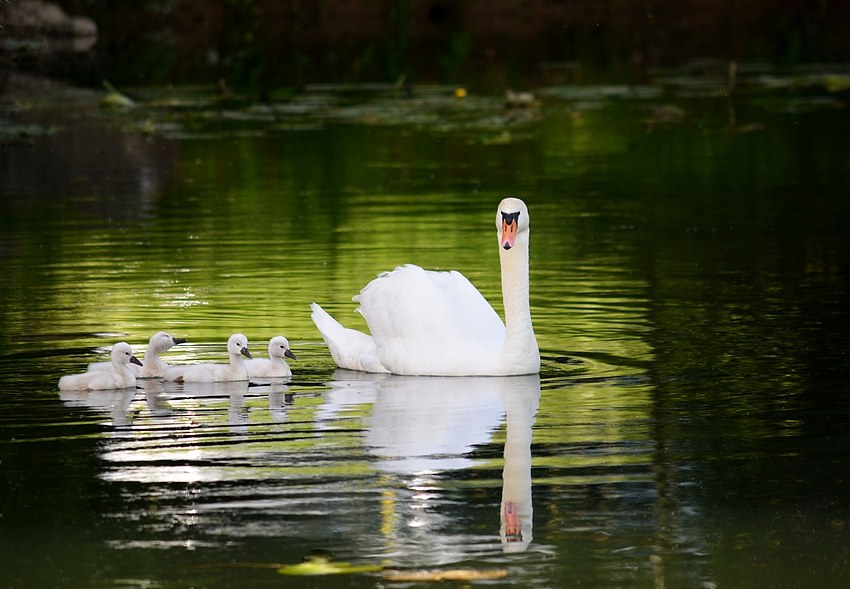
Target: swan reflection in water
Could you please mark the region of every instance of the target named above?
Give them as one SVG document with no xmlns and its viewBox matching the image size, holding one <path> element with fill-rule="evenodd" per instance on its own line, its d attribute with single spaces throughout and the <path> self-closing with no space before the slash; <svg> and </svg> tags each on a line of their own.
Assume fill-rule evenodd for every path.
<svg viewBox="0 0 850 589">
<path fill-rule="evenodd" d="M 113 426 L 120 427 L 130 425 L 132 421 L 130 406 L 136 395 L 137 390 L 133 387 L 123 389 L 117 389 L 94 391 L 59 391 L 59 397 L 63 404 L 69 407 L 85 407 L 109 414 Z"/>
<path fill-rule="evenodd" d="M 60 400 L 69 407 L 85 407 L 109 414 L 113 428 L 131 426 L 134 418 L 138 413 L 138 404 L 134 404 L 140 389 L 144 392 L 145 405 L 150 415 L 159 418 L 170 416 L 175 410 L 175 403 L 191 400 L 194 405 L 220 404 L 225 398 L 228 402 L 227 424 L 235 431 L 242 431 L 248 424 L 248 412 L 244 405 L 245 395 L 268 396 L 270 419 L 275 422 L 285 422 L 287 415 L 286 407 L 292 403 L 292 395 L 285 379 L 267 379 L 261 384 L 240 381 L 213 383 L 177 383 L 155 379 L 138 380 L 136 388 L 128 389 L 78 392 L 74 391 L 60 391 Z"/>
<path fill-rule="evenodd" d="M 517 552 L 526 550 L 532 541 L 531 456 L 532 427 L 540 398 L 539 375 L 504 377 L 410 377 L 337 370 L 324 396 L 325 401 L 316 417 L 317 425 L 332 427 L 330 421 L 359 405 L 372 404 L 371 412 L 365 423 L 364 442 L 369 452 L 378 459 L 377 467 L 386 472 L 420 479 L 439 472 L 470 467 L 476 462 L 468 455 L 477 446 L 489 443 L 494 432 L 505 418 L 506 426 L 502 495 L 500 511 L 500 535 L 504 551 Z"/>
<path fill-rule="evenodd" d="M 245 397 L 256 398 L 268 397 L 269 417 L 272 422 L 279 423 L 286 421 L 287 415 L 287 406 L 292 403 L 292 395 L 286 379 L 267 378 L 261 383 L 242 381 L 203 383 L 180 383 L 162 382 L 158 383 L 162 388 L 160 396 L 167 401 L 180 402 L 187 408 L 208 405 L 212 407 L 220 406 L 225 398 L 228 402 L 227 425 L 233 433 L 246 433 L 249 423 L 249 408 L 245 406 Z M 147 406 L 151 407 L 151 398 L 149 397 Z"/>
</svg>

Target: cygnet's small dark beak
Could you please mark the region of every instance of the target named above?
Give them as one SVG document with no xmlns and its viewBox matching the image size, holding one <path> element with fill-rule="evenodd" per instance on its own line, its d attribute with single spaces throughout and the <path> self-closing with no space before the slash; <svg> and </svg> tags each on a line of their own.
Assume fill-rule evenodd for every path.
<svg viewBox="0 0 850 589">
<path fill-rule="evenodd" d="M 131 356 L 130 361 L 130 362 L 139 366 L 143 366 L 143 363 L 138 359 L 134 356 Z"/>
<path fill-rule="evenodd" d="M 241 354 L 249 359 L 253 359 L 253 357 L 246 347 L 243 347 L 241 350 Z"/>
<path fill-rule="evenodd" d="M 291 350 L 287 349 L 284 353 L 285 356 L 294 360 L 298 359 L 297 358 L 296 356 Z"/>
<path fill-rule="evenodd" d="M 174 345 L 178 345 L 182 343 L 184 343 L 188 341 L 186 338 L 176 338 L 172 337 L 173 343 Z"/>
</svg>

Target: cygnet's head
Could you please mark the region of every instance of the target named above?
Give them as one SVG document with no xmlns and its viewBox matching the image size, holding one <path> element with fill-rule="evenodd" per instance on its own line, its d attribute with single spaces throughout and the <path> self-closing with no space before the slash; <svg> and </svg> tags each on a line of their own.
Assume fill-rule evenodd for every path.
<svg viewBox="0 0 850 589">
<path fill-rule="evenodd" d="M 122 364 L 131 363 L 141 366 L 143 365 L 133 354 L 132 348 L 127 342 L 119 342 L 112 347 L 111 356 L 112 361 Z"/>
<path fill-rule="evenodd" d="M 281 358 L 286 357 L 294 360 L 297 359 L 295 354 L 291 350 L 288 340 L 282 336 L 275 336 L 270 340 L 268 349 L 270 357 L 279 357 Z"/>
<path fill-rule="evenodd" d="M 514 197 L 509 197 L 502 200 L 499 205 L 496 216 L 496 224 L 499 243 L 499 247 L 505 250 L 509 250 L 515 247 L 517 240 L 522 238 L 527 239 L 527 234 L 529 227 L 529 217 L 528 210 L 525 204 L 521 199 Z"/>
<path fill-rule="evenodd" d="M 248 350 L 248 339 L 244 334 L 237 333 L 229 337 L 227 348 L 230 355 L 241 355 L 250 359 L 253 357 Z"/>
<path fill-rule="evenodd" d="M 184 343 L 188 340 L 184 338 L 175 338 L 168 333 L 163 331 L 159 331 L 150 338 L 150 344 L 159 351 L 166 351 L 178 344 Z"/>
</svg>

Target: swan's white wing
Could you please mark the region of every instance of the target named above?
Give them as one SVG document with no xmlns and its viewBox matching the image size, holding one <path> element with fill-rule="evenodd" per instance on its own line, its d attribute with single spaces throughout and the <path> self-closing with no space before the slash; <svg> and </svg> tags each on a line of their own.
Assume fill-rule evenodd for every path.
<svg viewBox="0 0 850 589">
<path fill-rule="evenodd" d="M 319 330 L 337 366 L 351 370 L 379 373 L 386 373 L 387 369 L 379 361 L 373 338 L 361 332 L 351 329 L 345 328 L 316 303 L 311 303 L 312 319 Z"/>
<path fill-rule="evenodd" d="M 360 311 L 368 323 L 381 363 L 395 374 L 428 374 L 457 375 L 470 374 L 470 369 L 480 373 L 495 362 L 504 341 L 505 327 L 498 315 L 473 285 L 461 273 L 425 271 L 417 266 L 407 265 L 380 276 L 368 284 L 355 299 L 360 302 Z"/>
</svg>

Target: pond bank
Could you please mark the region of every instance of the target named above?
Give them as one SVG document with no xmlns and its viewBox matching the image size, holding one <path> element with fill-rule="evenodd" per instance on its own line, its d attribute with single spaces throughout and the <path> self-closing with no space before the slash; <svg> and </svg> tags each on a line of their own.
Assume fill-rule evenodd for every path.
<svg viewBox="0 0 850 589">
<path fill-rule="evenodd" d="M 517 1 L 359 0 L 313 3 L 261 0 L 242 2 L 185 0 L 163 3 L 66 2 L 58 2 L 72 18 L 84 16 L 97 26 L 98 42 L 89 53 L 67 55 L 65 60 L 35 65 L 47 73 L 61 74 L 78 83 L 97 85 L 104 76 L 121 85 L 155 85 L 173 83 L 213 83 L 223 78 L 232 86 L 262 91 L 278 86 L 300 87 L 315 82 L 395 81 L 402 76 L 415 83 L 463 83 L 485 92 L 579 81 L 643 82 L 648 71 L 656 67 L 675 67 L 704 58 L 792 65 L 815 62 L 845 62 L 850 60 L 850 39 L 843 32 L 843 23 L 850 21 L 850 6 L 840 2 L 811 3 L 800 0 L 767 3 L 757 0 L 736 2 L 733 10 L 728 4 L 697 0 L 649 5 L 640 0 L 621 0 L 605 2 Z"/>
</svg>

